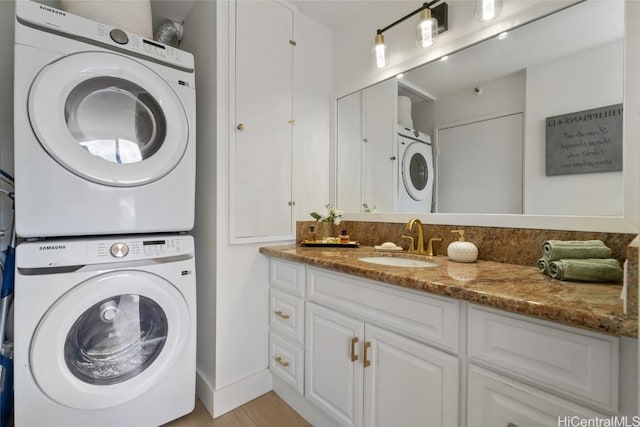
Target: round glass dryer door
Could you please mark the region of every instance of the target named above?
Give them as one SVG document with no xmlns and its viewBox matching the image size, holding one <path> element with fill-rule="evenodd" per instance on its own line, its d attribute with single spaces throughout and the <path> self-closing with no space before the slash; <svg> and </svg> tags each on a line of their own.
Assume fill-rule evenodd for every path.
<svg viewBox="0 0 640 427">
<path fill-rule="evenodd" d="M 407 192 L 412 199 L 417 201 L 424 200 L 427 196 L 433 184 L 433 169 L 432 150 L 430 145 L 418 142 L 412 142 L 405 150 L 402 160 L 402 176 L 403 184 Z"/>
<path fill-rule="evenodd" d="M 30 352 L 31 367 L 34 378 L 40 388 L 49 398 L 65 406 L 82 409 L 94 409 L 112 407 L 132 400 L 162 380 L 164 371 L 171 366 L 184 350 L 184 344 L 190 328 L 190 310 L 181 293 L 168 281 L 150 273 L 132 270 L 102 274 L 77 285 L 65 294 L 48 310 L 39 323 L 33 337 Z"/>
<path fill-rule="evenodd" d="M 29 91 L 28 108 L 30 122 L 38 140 L 51 157 L 71 172 L 89 181 L 112 186 L 139 186 L 158 180 L 170 172 L 180 162 L 188 144 L 188 120 L 182 104 L 173 89 L 157 73 L 140 63 L 121 55 L 103 52 L 84 52 L 66 56 L 45 66 L 37 75 Z"/>
</svg>

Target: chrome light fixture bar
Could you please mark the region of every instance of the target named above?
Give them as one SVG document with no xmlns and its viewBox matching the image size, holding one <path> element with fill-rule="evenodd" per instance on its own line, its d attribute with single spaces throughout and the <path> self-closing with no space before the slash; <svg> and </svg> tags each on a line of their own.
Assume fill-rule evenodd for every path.
<svg viewBox="0 0 640 427">
<path fill-rule="evenodd" d="M 377 30 L 373 52 L 374 65 L 378 68 L 386 67 L 388 54 L 383 35 L 384 32 L 417 14 L 421 12 L 421 19 L 416 28 L 416 42 L 418 46 L 427 47 L 433 44 L 438 34 L 448 30 L 448 4 L 444 2 L 435 7 L 431 7 L 442 0 L 435 0 L 430 2 L 425 2 L 421 7 L 383 28 Z"/>
</svg>

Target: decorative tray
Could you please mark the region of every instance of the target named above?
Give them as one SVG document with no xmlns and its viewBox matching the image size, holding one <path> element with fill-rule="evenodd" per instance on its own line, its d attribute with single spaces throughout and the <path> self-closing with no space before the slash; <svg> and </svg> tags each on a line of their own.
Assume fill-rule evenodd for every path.
<svg viewBox="0 0 640 427">
<path fill-rule="evenodd" d="M 310 240 L 303 240 L 301 243 L 302 246 L 309 247 L 332 247 L 337 248 L 335 247 L 346 248 L 356 248 L 360 246 L 360 243 L 356 241 L 350 241 L 347 243 L 340 243 L 337 239 L 334 241 L 326 241 L 318 240 L 314 241 Z"/>
</svg>

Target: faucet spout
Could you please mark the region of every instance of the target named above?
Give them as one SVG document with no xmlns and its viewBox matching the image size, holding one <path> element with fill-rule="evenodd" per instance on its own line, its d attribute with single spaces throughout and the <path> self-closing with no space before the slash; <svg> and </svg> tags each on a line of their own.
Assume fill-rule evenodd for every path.
<svg viewBox="0 0 640 427">
<path fill-rule="evenodd" d="M 415 247 L 414 247 L 413 243 L 410 245 L 409 252 L 416 252 L 420 254 L 425 253 L 424 246 L 424 232 L 423 225 L 419 219 L 413 218 L 406 224 L 405 230 L 409 232 L 413 231 L 414 224 L 418 224 L 418 236 L 417 241 Z"/>
</svg>

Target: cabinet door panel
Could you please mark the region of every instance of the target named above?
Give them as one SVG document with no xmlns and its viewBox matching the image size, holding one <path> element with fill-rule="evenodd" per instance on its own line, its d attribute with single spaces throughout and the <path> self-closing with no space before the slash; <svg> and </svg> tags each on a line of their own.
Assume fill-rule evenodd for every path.
<svg viewBox="0 0 640 427">
<path fill-rule="evenodd" d="M 458 397 L 459 363 L 457 358 L 449 355 L 425 345 L 373 326 L 366 324 L 366 342 L 372 342 L 367 355 L 371 364 L 364 369 L 364 426 L 401 426 L 405 427 L 420 426 L 458 426 Z"/>
<path fill-rule="evenodd" d="M 469 368 L 468 395 L 468 427 L 522 426 L 531 427 L 544 427 L 560 425 L 570 425 L 569 420 L 573 417 L 585 419 L 594 418 L 606 418 L 604 415 L 528 386 L 470 364 Z"/>
<path fill-rule="evenodd" d="M 398 195 L 396 190 L 397 177 L 397 159 L 392 161 L 392 157 L 397 156 L 396 143 L 396 137 L 397 129 L 395 121 L 397 106 L 397 83 L 393 78 L 365 89 L 364 94 L 364 137 L 367 141 L 364 145 L 364 201 L 371 208 L 376 207 L 379 212 L 394 212 L 394 197 Z"/>
<path fill-rule="evenodd" d="M 364 323 L 312 303 L 307 303 L 306 309 L 306 329 L 305 394 L 309 399 L 345 426 L 362 426 L 362 358 L 358 351 L 363 340 L 364 334 Z M 359 342 L 354 347 L 358 356 L 356 361 L 351 361 L 351 341 L 354 337 L 359 338 Z"/>
<path fill-rule="evenodd" d="M 293 35 L 293 11 L 276 1 L 237 1 L 236 6 L 235 97 L 235 146 L 231 145 L 232 171 L 233 177 L 231 198 L 234 202 L 232 213 L 234 228 L 231 234 L 237 238 L 258 238 L 268 236 L 283 236 L 292 234 L 291 186 L 292 160 L 291 150 L 292 132 L 289 122 L 292 117 L 292 95 L 293 51 L 289 42 Z M 236 128 L 240 124 L 244 125 L 242 131 Z"/>
</svg>

